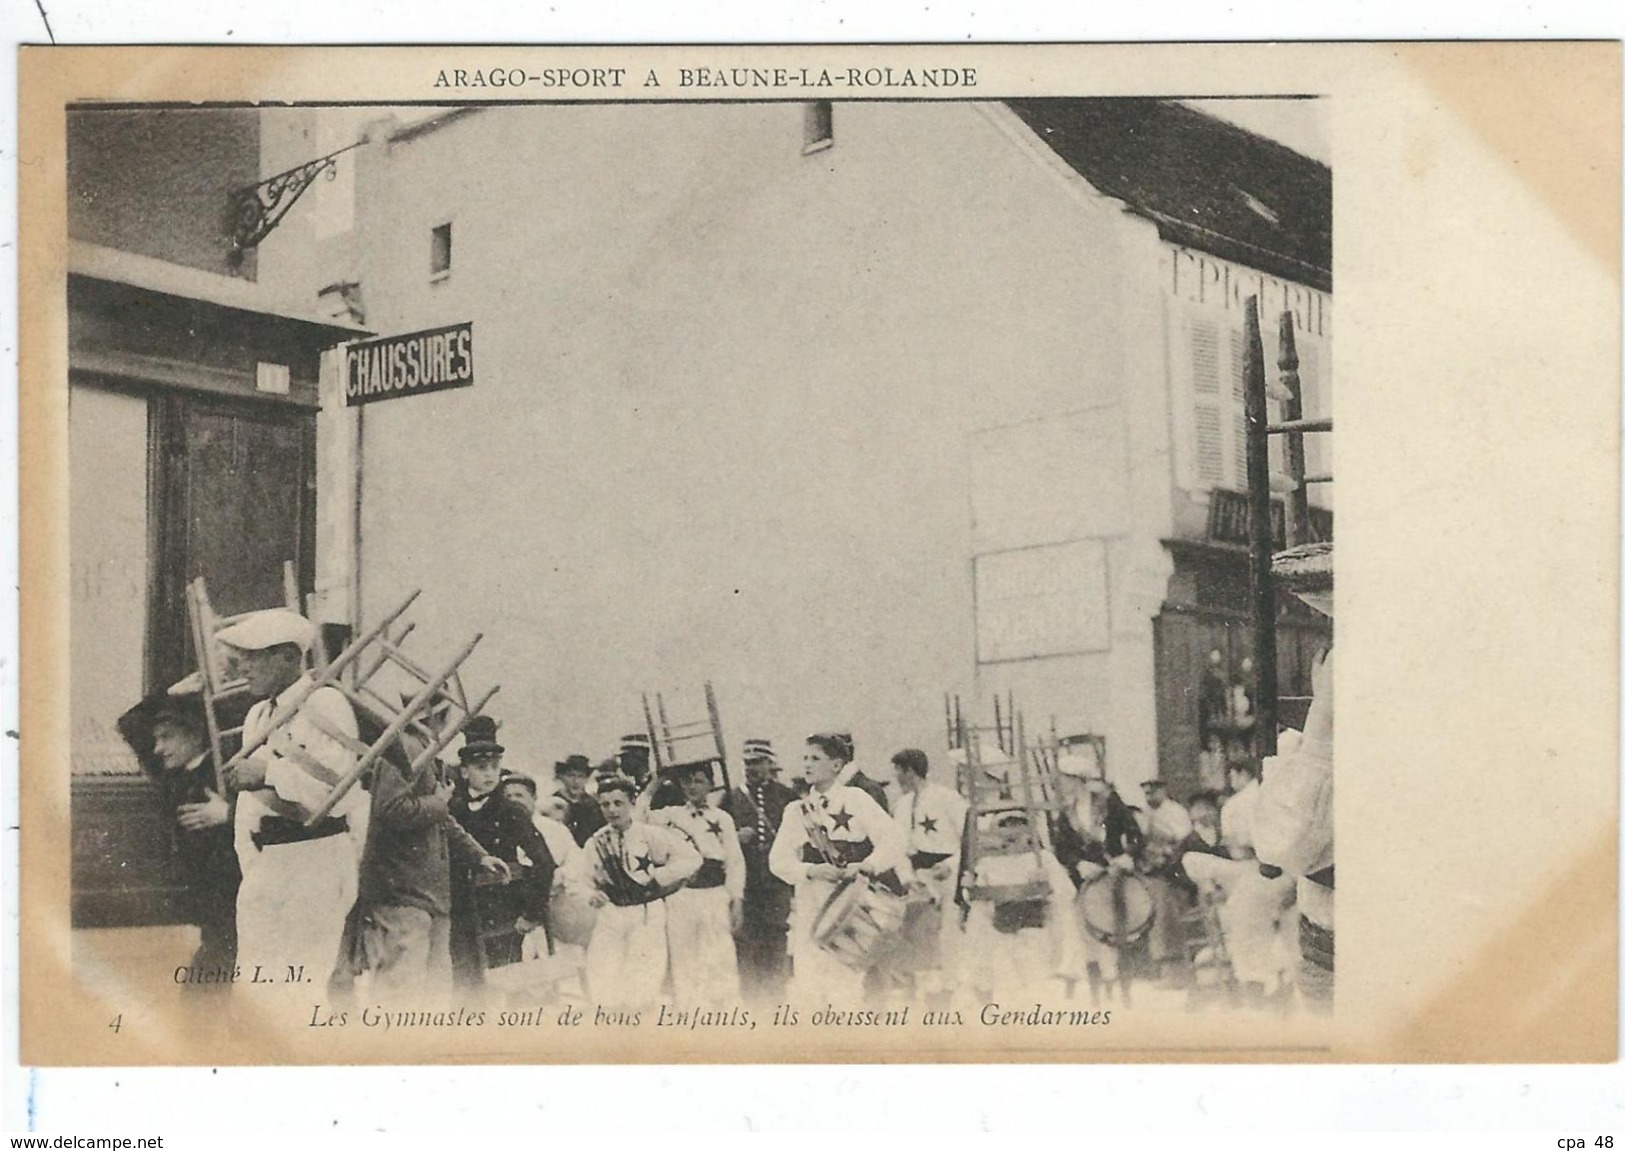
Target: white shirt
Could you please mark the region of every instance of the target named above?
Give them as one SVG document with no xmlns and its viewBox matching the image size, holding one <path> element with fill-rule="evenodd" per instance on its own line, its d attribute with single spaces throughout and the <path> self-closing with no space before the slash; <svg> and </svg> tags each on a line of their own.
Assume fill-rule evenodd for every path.
<svg viewBox="0 0 1625 1151">
<path fill-rule="evenodd" d="M 266 798 L 271 796 L 299 806 L 306 817 L 325 804 L 334 786 L 299 761 L 308 756 L 334 777 L 345 778 L 354 768 L 358 757 L 344 744 L 320 731 L 317 723 L 352 739 L 358 738 L 358 727 L 348 699 L 337 688 L 323 687 L 311 694 L 289 720 L 276 729 L 256 754 L 266 758 L 265 791 L 243 791 L 238 798 L 234 826 L 234 840 L 241 867 L 247 872 L 260 854 L 251 837 L 272 809 Z M 243 728 L 244 746 L 254 743 L 288 708 L 313 678 L 308 672 L 272 700 L 260 700 L 248 711 Z M 349 834 L 359 850 L 364 843 L 369 805 L 366 791 L 359 784 L 353 785 L 329 814 L 349 820 Z"/>
<path fill-rule="evenodd" d="M 1333 865 L 1333 795 L 1332 748 L 1329 741 L 1305 739 L 1293 753 L 1265 759 L 1254 821 L 1254 839 L 1258 859 L 1298 878 L 1299 912 L 1325 928 L 1332 928 L 1332 892 L 1305 878 Z"/>
<path fill-rule="evenodd" d="M 1221 843 L 1225 848 L 1246 853 L 1254 851 L 1254 828 L 1259 796 L 1259 783 L 1251 779 L 1243 788 L 1232 796 L 1223 806 L 1220 813 Z"/>
<path fill-rule="evenodd" d="M 620 866 L 632 882 L 645 888 L 670 886 L 690 877 L 700 866 L 700 855 L 686 838 L 668 828 L 633 822 L 625 832 L 618 832 L 611 824 L 601 828 L 590 837 L 581 852 L 578 876 L 585 886 L 609 892 L 615 884 L 606 862 L 618 858 Z"/>
<path fill-rule="evenodd" d="M 1043 880 L 1050 888 L 1049 898 L 1070 895 L 1073 889 L 1064 869 L 1049 850 L 1040 849 L 1036 854 L 1030 850 L 987 856 L 978 861 L 970 879 L 972 886 L 989 887 L 1012 887 Z"/>
<path fill-rule="evenodd" d="M 580 870 L 576 857 L 580 855 L 581 851 L 568 827 L 562 823 L 538 812 L 533 815 L 532 822 L 542 837 L 554 861 L 556 882 L 572 877 L 579 877 Z"/>
<path fill-rule="evenodd" d="M 906 839 L 900 827 L 866 792 L 854 787 L 833 786 L 826 792 L 811 791 L 806 798 L 787 806 L 768 858 L 772 874 L 792 885 L 808 883 L 811 864 L 802 859 L 802 848 L 814 841 L 810 829 L 823 833 L 833 845 L 870 843 L 872 849 L 863 861 L 876 874 L 893 869 L 905 883 L 913 878 L 908 862 Z"/>
<path fill-rule="evenodd" d="M 1175 843 L 1182 841 L 1192 832 L 1193 826 L 1187 811 L 1183 806 L 1171 799 L 1165 799 L 1161 805 L 1152 810 L 1147 804 L 1144 828 L 1147 837 Z"/>
<path fill-rule="evenodd" d="M 688 804 L 663 808 L 654 812 L 650 822 L 669 827 L 685 836 L 699 852 L 703 862 L 709 860 L 722 862 L 724 869 L 724 886 L 730 899 L 743 898 L 745 879 L 745 862 L 732 817 L 722 809 L 708 806 L 698 810 Z"/>
<path fill-rule="evenodd" d="M 895 822 L 905 833 L 909 856 L 921 853 L 950 856 L 949 863 L 957 868 L 968 804 L 955 790 L 927 780 L 917 792 L 903 792 L 896 805 Z"/>
</svg>

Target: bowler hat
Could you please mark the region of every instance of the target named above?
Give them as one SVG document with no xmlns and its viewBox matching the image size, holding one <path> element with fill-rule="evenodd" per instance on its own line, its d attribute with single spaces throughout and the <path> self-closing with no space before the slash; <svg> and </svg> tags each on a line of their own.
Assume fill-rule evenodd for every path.
<svg viewBox="0 0 1625 1151">
<path fill-rule="evenodd" d="M 554 764 L 555 775 L 573 774 L 588 775 L 592 774 L 592 767 L 587 756 L 579 754 L 573 754 Z"/>
</svg>

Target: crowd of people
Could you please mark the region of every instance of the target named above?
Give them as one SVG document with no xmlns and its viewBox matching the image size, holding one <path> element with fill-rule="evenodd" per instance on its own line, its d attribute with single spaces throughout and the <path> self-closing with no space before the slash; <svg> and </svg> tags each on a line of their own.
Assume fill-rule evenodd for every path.
<svg viewBox="0 0 1625 1151">
<path fill-rule="evenodd" d="M 1136 979 L 1191 992 L 1218 989 L 1230 1003 L 1328 1006 L 1331 988 L 1330 675 L 1316 666 L 1316 702 L 1301 741 L 1262 766 L 1244 758 L 1230 762 L 1225 785 L 1176 801 L 1158 779 L 1142 783 L 1143 803 L 1127 803 L 1094 755 L 1058 755 L 1035 804 L 1030 797 L 989 804 L 933 777 L 967 778 L 962 753 L 935 772 L 925 751 L 902 748 L 873 777 L 860 769 L 850 735 L 833 730 L 808 737 L 788 771 L 768 739 L 745 740 L 739 781 L 715 758 L 655 768 L 648 736 L 628 736 L 607 760 L 568 755 L 544 778 L 508 767 L 494 718 L 472 716 L 453 764 L 392 753 L 376 761 L 355 787 L 341 788 L 373 732 L 337 687 L 317 686 L 307 664 L 317 630 L 293 610 L 255 612 L 219 633 L 256 701 L 243 719 L 244 755 L 217 777 L 202 698 L 184 684 L 131 708 L 120 730 L 165 784 L 201 936 L 190 986 L 231 986 L 206 972 L 251 972 L 377 996 L 504 996 L 536 1003 L 570 1000 L 632 1010 L 658 1005 L 722 1011 L 740 1003 L 926 1003 L 1026 994 L 1126 1004 Z"/>
</svg>

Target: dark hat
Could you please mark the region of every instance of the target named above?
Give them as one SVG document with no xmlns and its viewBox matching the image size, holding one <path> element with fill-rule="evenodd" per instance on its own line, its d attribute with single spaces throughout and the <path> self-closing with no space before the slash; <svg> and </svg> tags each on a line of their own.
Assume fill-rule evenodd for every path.
<svg viewBox="0 0 1625 1151">
<path fill-rule="evenodd" d="M 555 763 L 554 768 L 555 775 L 571 774 L 590 775 L 593 769 L 586 755 L 575 754 Z"/>
<path fill-rule="evenodd" d="M 154 744 L 154 730 L 159 723 L 166 722 L 179 724 L 199 734 L 207 733 L 202 696 L 196 691 L 175 690 L 187 687 L 186 680 L 168 691 L 149 695 L 118 718 L 116 727 L 120 735 L 139 757 L 152 755 Z"/>
<path fill-rule="evenodd" d="M 712 778 L 714 760 L 704 759 L 672 765 L 667 773 L 681 780 L 695 774 L 704 773 L 708 778 Z"/>
<path fill-rule="evenodd" d="M 759 762 L 777 763 L 776 758 L 770 739 L 745 739 L 743 746 L 743 759 L 745 763 Z"/>
<path fill-rule="evenodd" d="M 482 715 L 471 717 L 463 729 L 464 743 L 459 752 L 459 758 L 463 761 L 475 758 L 499 755 L 505 751 L 504 747 L 495 740 L 498 725 L 494 718 Z"/>
</svg>

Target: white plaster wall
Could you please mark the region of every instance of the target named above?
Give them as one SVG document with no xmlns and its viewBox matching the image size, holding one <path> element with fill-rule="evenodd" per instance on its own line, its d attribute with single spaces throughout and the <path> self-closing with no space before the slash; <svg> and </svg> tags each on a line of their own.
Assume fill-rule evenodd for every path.
<svg viewBox="0 0 1625 1151">
<path fill-rule="evenodd" d="M 503 682 L 498 713 L 518 764 L 540 769 L 571 750 L 599 755 L 640 722 L 638 692 L 658 688 L 688 699 L 672 711 L 693 712 L 702 680 L 715 681 L 731 738 L 762 734 L 790 744 L 816 726 L 848 726 L 873 765 L 904 745 L 942 746 L 942 692 L 973 690 L 968 431 L 1109 401 L 1140 368 L 1122 346 L 1120 215 L 1085 202 L 971 105 L 836 105 L 834 148 L 804 157 L 801 106 L 585 107 L 480 111 L 417 138 L 369 147 L 358 168 L 357 231 L 369 326 L 386 334 L 474 320 L 476 386 L 367 408 L 362 558 L 364 618 L 419 585 L 424 653 L 449 650 L 466 632 L 487 632 L 470 678 Z M 453 222 L 454 272 L 442 284 L 428 282 L 429 229 Z M 1099 696 L 1094 674 L 1067 680 Z"/>
</svg>

